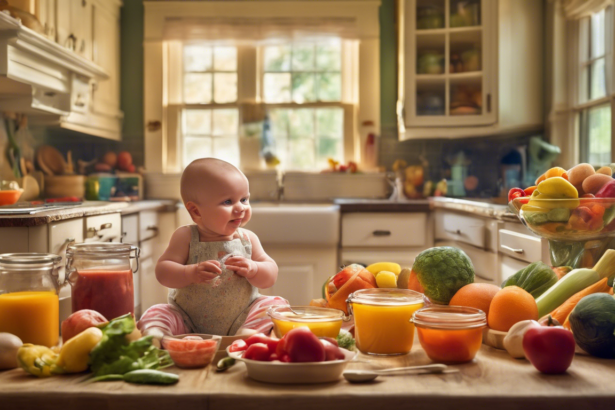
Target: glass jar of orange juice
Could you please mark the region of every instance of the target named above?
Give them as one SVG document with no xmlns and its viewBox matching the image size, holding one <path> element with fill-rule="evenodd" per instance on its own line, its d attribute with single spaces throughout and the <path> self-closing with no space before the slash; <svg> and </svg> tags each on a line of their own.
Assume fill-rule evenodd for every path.
<svg viewBox="0 0 615 410">
<path fill-rule="evenodd" d="M 350 294 L 347 300 L 349 313 L 354 316 L 356 346 L 362 353 L 378 355 L 399 355 L 409 353 L 413 345 L 414 333 L 414 324 L 410 320 L 414 312 L 423 307 L 424 303 L 423 294 L 408 289 L 396 289 L 376 288 L 374 289 L 362 289 Z"/>
<path fill-rule="evenodd" d="M 71 286 L 72 312 L 84 309 L 95 310 L 110 320 L 128 313 L 134 314 L 134 290 L 133 273 L 138 272 L 139 262 L 139 248 L 129 244 L 104 242 L 106 243 L 85 243 L 69 245 L 66 252 L 66 270 Z M 132 259 L 136 259 L 136 269 L 132 270 Z"/>
<path fill-rule="evenodd" d="M 420 343 L 429 358 L 436 362 L 450 364 L 467 362 L 473 360 L 482 343 L 483 329 L 487 325 L 486 316 L 482 310 L 470 307 L 452 306 L 437 306 L 433 305 L 416 311 L 411 320 L 416 326 Z"/>
<path fill-rule="evenodd" d="M 30 253 L 14 253 L 10 254 L 0 254 L 0 332 L 7 332 L 18 336 L 23 342 L 50 347 L 56 345 L 59 340 L 59 290 L 65 283 L 64 275 L 60 270 L 62 257 L 52 254 Z"/>
</svg>

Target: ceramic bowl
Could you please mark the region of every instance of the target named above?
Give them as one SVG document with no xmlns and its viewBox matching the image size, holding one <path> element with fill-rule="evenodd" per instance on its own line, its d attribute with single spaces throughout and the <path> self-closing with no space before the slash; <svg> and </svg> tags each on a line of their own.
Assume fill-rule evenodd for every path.
<svg viewBox="0 0 615 410">
<path fill-rule="evenodd" d="M 186 335 L 166 336 L 162 337 L 161 346 L 168 351 L 176 366 L 183 368 L 197 368 L 204 367 L 212 362 L 220 344 L 221 336 L 208 335 L 184 334 Z M 183 340 L 189 337 L 195 337 L 195 340 Z M 196 339 L 197 336 L 201 339 Z"/>
<path fill-rule="evenodd" d="M 0 193 L 0 206 L 7 205 L 12 205 L 16 203 L 19 199 L 22 194 L 23 190 L 24 189 L 15 189 L 13 190 L 1 190 Z"/>
<path fill-rule="evenodd" d="M 345 356 L 345 360 L 341 360 L 307 363 L 285 363 L 278 361 L 258 361 L 241 358 L 244 352 L 227 352 L 230 357 L 245 363 L 247 370 L 248 377 L 261 382 L 281 384 L 313 384 L 334 382 L 339 380 L 348 363 L 356 357 L 357 353 L 341 348 Z"/>
</svg>

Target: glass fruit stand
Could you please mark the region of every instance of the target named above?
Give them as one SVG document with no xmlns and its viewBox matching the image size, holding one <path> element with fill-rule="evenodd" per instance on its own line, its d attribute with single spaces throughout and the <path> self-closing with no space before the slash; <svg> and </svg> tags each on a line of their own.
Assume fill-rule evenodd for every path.
<svg viewBox="0 0 615 410">
<path fill-rule="evenodd" d="M 572 268 L 587 267 L 591 269 L 607 249 L 615 249 L 615 198 L 585 198 L 563 199 L 532 199 L 533 205 L 537 205 L 542 210 L 538 212 L 527 206 L 528 198 L 514 198 L 509 204 L 510 208 L 533 233 L 548 240 L 551 263 L 554 266 L 568 266 Z"/>
</svg>

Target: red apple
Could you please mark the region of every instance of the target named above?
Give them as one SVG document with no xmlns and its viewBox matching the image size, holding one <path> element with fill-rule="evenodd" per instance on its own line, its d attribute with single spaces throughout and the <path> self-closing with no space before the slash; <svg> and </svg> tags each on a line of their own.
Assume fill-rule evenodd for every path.
<svg viewBox="0 0 615 410">
<path fill-rule="evenodd" d="M 65 320 L 61 324 L 62 341 L 65 342 L 88 328 L 96 326 L 109 321 L 97 311 L 84 309 L 73 313 Z"/>
</svg>

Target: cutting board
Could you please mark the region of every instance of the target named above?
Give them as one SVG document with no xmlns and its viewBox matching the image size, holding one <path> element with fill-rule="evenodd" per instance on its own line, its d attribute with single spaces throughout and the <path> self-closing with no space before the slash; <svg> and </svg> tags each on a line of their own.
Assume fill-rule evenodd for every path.
<svg viewBox="0 0 615 410">
<path fill-rule="evenodd" d="M 493 348 L 505 350 L 503 341 L 508 332 L 504 332 L 491 329 L 487 326 L 483 331 L 483 344 L 493 347 Z"/>
</svg>

